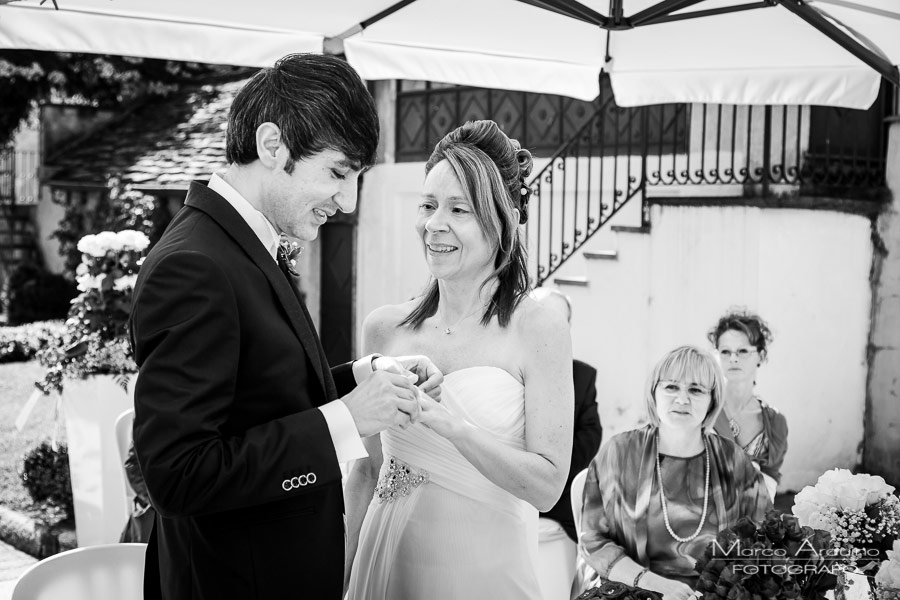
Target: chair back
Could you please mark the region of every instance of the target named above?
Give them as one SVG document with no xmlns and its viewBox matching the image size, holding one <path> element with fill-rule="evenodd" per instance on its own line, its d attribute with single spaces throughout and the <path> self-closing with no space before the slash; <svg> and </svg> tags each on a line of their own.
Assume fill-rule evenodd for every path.
<svg viewBox="0 0 900 600">
<path fill-rule="evenodd" d="M 120 464 L 125 474 L 125 492 L 126 514 L 131 514 L 135 493 L 130 484 L 124 466 L 132 440 L 132 429 L 134 418 L 134 408 L 125 411 L 117 418 L 115 426 L 115 432 L 118 452 L 120 459 Z"/>
<path fill-rule="evenodd" d="M 78 548 L 45 558 L 28 569 L 17 581 L 12 591 L 11 600 L 58 600 L 62 598 L 69 600 L 143 600 L 143 583 L 144 561 L 147 544 L 139 543 L 123 544 L 107 544 Z"/>
<path fill-rule="evenodd" d="M 580 540 L 581 532 L 581 519 L 583 507 L 583 493 L 588 469 L 584 469 L 574 476 L 570 488 L 570 497 L 576 532 L 577 539 Z"/>
</svg>

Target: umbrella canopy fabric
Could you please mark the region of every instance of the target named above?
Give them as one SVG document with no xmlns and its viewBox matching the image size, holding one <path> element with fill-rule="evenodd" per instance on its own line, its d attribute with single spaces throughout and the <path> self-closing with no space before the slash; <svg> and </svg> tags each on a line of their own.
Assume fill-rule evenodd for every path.
<svg viewBox="0 0 900 600">
<path fill-rule="evenodd" d="M 293 52 L 321 52 L 326 31 L 344 31 L 347 16 L 340 13 L 347 7 L 351 15 L 359 15 L 361 0 L 329 0 L 327 10 L 312 6 L 313 2 L 287 2 L 272 0 L 241 2 L 206 0 L 62 0 L 57 11 L 49 3 L 41 6 L 39 0 L 23 0 L 0 5 L 0 48 L 25 48 L 52 51 L 123 55 L 252 67 L 270 66 L 280 57 Z M 372 6 L 389 5 L 389 1 L 371 0 Z"/>
<path fill-rule="evenodd" d="M 59 10 L 38 0 L 0 1 L 0 47 L 103 53 L 262 67 L 291 52 L 342 51 L 366 79 L 418 79 L 484 87 L 556 94 L 589 100 L 599 93 L 598 77 L 602 69 L 609 73 L 618 105 L 625 106 L 679 102 L 703 102 L 733 104 L 813 104 L 866 108 L 875 100 L 882 75 L 895 78 L 900 59 L 900 7 L 897 0 L 677 0 L 431 0 L 330 0 L 326 3 L 310 1 L 256 0 L 252 3 L 208 0 L 58 0 Z M 610 15 L 610 6 L 621 6 L 621 13 Z"/>
<path fill-rule="evenodd" d="M 500 89 L 518 90 L 563 95 L 590 101 L 598 95 L 600 74 L 605 62 L 604 55 L 607 33 L 593 25 L 516 1 L 504 0 L 418 0 L 346 39 L 344 45 L 348 61 L 367 79 L 416 79 Z"/>
<path fill-rule="evenodd" d="M 777 6 L 648 25 L 611 33 L 609 53 L 611 60 L 607 67 L 617 102 L 623 106 L 692 101 L 732 104 L 810 104 L 868 108 L 877 96 L 881 78 L 877 72 L 784 6 Z M 868 0 L 854 3 L 857 7 L 892 7 L 895 15 L 869 13 L 864 10 L 822 2 L 808 3 L 847 28 L 866 36 L 885 56 L 892 65 L 900 64 L 900 3 L 889 0 Z M 701 2 L 696 11 L 742 4 L 735 1 Z M 652 2 L 625 2 L 639 10 Z"/>
<path fill-rule="evenodd" d="M 564 94 L 582 98 L 571 78 L 602 68 L 609 74 L 618 106 L 632 106 L 678 102 L 703 102 L 733 104 L 812 104 L 867 108 L 877 96 L 882 75 L 779 0 L 624 0 L 618 22 L 609 14 L 610 0 L 521 0 L 514 2 L 419 0 L 345 41 L 347 56 L 365 78 L 405 78 L 412 73 L 418 78 L 465 84 L 474 79 L 489 87 L 546 91 L 546 86 L 565 85 L 552 79 L 554 69 L 574 87 Z M 804 0 L 805 9 L 894 68 L 900 61 L 900 3 L 895 0 Z M 459 67 L 465 62 L 473 66 L 467 72 Z M 659 6 L 657 17 L 648 13 Z"/>
</svg>

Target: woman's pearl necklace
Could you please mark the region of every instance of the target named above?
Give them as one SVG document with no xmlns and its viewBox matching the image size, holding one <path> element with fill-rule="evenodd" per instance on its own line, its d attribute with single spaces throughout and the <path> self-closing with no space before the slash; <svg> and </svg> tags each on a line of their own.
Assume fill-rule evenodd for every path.
<svg viewBox="0 0 900 600">
<path fill-rule="evenodd" d="M 663 486 L 663 481 L 660 464 L 658 445 L 658 438 L 657 441 L 656 469 L 659 482 L 659 488 L 664 521 L 665 527 L 672 538 L 679 542 L 685 543 L 693 540 L 700 534 L 706 519 L 707 515 L 709 492 L 710 470 L 710 459 L 707 441 L 704 436 L 704 442 L 706 463 L 705 484 L 703 507 L 700 521 L 697 528 L 691 536 L 684 538 L 677 535 L 673 530 L 670 524 L 668 515 L 666 498 Z"/>
</svg>

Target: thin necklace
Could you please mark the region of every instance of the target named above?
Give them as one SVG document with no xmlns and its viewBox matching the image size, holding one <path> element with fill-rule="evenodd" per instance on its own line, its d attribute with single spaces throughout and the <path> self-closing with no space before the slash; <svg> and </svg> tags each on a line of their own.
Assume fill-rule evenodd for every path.
<svg viewBox="0 0 900 600">
<path fill-rule="evenodd" d="M 452 334 L 452 329 L 457 327 L 461 322 L 476 313 L 479 309 L 483 310 L 485 308 L 481 305 L 476 307 L 476 308 L 459 319 L 453 324 L 445 327 L 443 331 L 444 334 L 448 335 Z M 439 311 L 442 323 L 446 324 L 446 320 L 440 308 Z"/>
<path fill-rule="evenodd" d="M 742 430 L 740 426 L 734 418 L 728 414 L 727 410 L 725 413 L 728 420 L 729 426 L 734 437 L 736 441 L 740 434 Z M 749 400 L 744 402 L 745 407 L 757 397 L 754 394 Z M 738 415 L 740 412 L 738 410 Z"/>
<path fill-rule="evenodd" d="M 657 433 L 657 444 L 656 467 L 657 474 L 659 481 L 659 488 L 664 521 L 665 527 L 672 538 L 679 542 L 686 543 L 691 541 L 699 535 L 705 522 L 707 515 L 709 492 L 710 470 L 710 459 L 707 441 L 704 436 L 704 443 L 706 464 L 705 485 L 703 507 L 700 521 L 696 529 L 692 535 L 686 538 L 678 536 L 673 530 L 670 524 L 667 508 L 667 502 L 664 490 L 660 464 L 659 451 L 659 439 Z"/>
<path fill-rule="evenodd" d="M 729 425 L 734 438 L 737 440 L 741 432 L 741 429 L 739 425 L 735 420 L 735 419 L 730 416 L 727 415 Z"/>
</svg>

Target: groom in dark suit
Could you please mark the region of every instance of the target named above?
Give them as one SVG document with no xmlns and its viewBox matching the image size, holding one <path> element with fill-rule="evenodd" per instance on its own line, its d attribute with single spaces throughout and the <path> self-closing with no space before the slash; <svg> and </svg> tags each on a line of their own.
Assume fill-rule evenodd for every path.
<svg viewBox="0 0 900 600">
<path fill-rule="evenodd" d="M 426 357 L 381 358 L 373 356 L 330 369 L 308 313 L 294 285 L 291 264 L 279 240 L 282 234 L 301 240 L 315 240 L 319 228 L 335 211 L 354 211 L 360 171 L 374 163 L 379 127 L 373 100 L 356 73 L 343 61 L 327 56 L 291 55 L 255 75 L 236 96 L 229 115 L 226 148 L 228 170 L 205 183 L 193 182 L 184 205 L 140 269 L 130 322 L 133 348 L 140 370 L 135 393 L 134 444 L 157 517 L 145 559 L 145 598 L 216 599 L 341 598 L 344 563 L 344 524 L 340 462 L 366 456 L 360 439 L 395 425 L 405 426 L 419 416 L 415 385 L 436 393 L 442 376 Z"/>
</svg>

